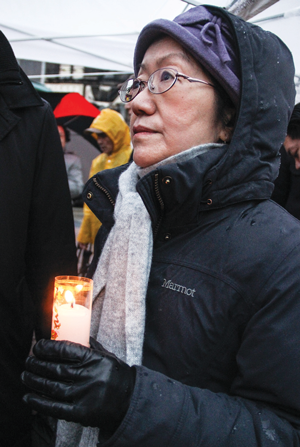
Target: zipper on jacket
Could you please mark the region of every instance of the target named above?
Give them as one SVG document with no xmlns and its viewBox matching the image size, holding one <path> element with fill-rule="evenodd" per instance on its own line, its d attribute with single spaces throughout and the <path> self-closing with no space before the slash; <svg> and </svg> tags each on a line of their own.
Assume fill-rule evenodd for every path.
<svg viewBox="0 0 300 447">
<path fill-rule="evenodd" d="M 93 178 L 93 181 L 96 186 L 103 192 L 104 192 L 107 197 L 112 205 L 115 206 L 115 202 L 113 198 L 111 196 L 109 192 L 97 182 L 96 178 Z"/>
<path fill-rule="evenodd" d="M 154 184 L 155 194 L 159 202 L 161 210 L 161 214 L 159 219 L 155 227 L 153 234 L 153 238 L 155 239 L 157 235 L 160 225 L 162 221 L 164 208 L 164 203 L 162 198 L 160 194 L 158 183 L 159 177 L 158 173 L 155 174 Z"/>
</svg>

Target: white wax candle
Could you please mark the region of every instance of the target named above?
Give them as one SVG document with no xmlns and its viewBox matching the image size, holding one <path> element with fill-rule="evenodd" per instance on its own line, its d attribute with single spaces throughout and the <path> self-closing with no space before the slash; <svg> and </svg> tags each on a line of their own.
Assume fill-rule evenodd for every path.
<svg viewBox="0 0 300 447">
<path fill-rule="evenodd" d="M 58 336 L 55 340 L 66 340 L 82 344 L 89 347 L 90 323 L 90 311 L 86 307 L 76 304 L 72 308 L 70 304 L 64 304 L 57 307 L 59 321 L 61 325 L 58 332 Z"/>
</svg>

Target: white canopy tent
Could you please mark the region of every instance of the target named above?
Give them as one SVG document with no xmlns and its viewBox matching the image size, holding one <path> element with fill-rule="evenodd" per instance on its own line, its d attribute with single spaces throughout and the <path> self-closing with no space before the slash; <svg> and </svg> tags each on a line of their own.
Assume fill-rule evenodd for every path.
<svg viewBox="0 0 300 447">
<path fill-rule="evenodd" d="M 76 0 L 45 0 L 41 2 L 37 0 L 30 0 L 26 2 L 19 0 L 14 0 L 13 8 L 8 2 L 2 5 L 1 10 L 0 28 L 10 41 L 17 58 L 83 66 L 107 70 L 132 71 L 132 61 L 133 49 L 139 32 L 146 23 L 159 17 L 166 17 L 171 19 L 184 10 L 185 4 L 179 0 L 153 0 L 149 1 L 141 0 L 90 0 L 86 3 Z"/>
<path fill-rule="evenodd" d="M 133 49 L 139 32 L 144 25 L 150 21 L 161 17 L 171 19 L 183 11 L 187 5 L 181 0 L 91 0 L 85 3 L 79 0 L 29 0 L 25 2 L 21 0 L 14 0 L 13 4 L 9 2 L 2 2 L 1 11 L 0 28 L 10 41 L 17 58 L 64 64 L 78 65 L 106 70 L 132 72 Z M 265 18 L 265 21 L 259 21 L 260 26 L 277 34 L 289 47 L 293 54 L 296 67 L 296 73 L 300 75 L 300 0 L 269 0 L 273 5 L 251 19 L 252 23 Z M 226 7 L 230 4 L 230 0 L 213 0 L 206 2 L 195 1 L 191 0 L 193 4 L 209 3 L 219 6 Z M 235 4 L 244 3 L 267 2 L 267 0 L 235 0 Z"/>
<path fill-rule="evenodd" d="M 18 59 L 38 61 L 42 62 L 42 69 L 38 76 L 29 76 L 34 82 L 38 78 L 43 79 L 43 68 L 46 62 L 98 69 L 105 72 L 110 71 L 130 74 L 133 70 L 132 63 L 135 43 L 142 27 L 150 21 L 160 17 L 171 19 L 193 5 L 208 3 L 226 8 L 239 15 L 278 35 L 287 44 L 293 55 L 296 69 L 297 103 L 300 99 L 300 0 L 212 0 L 205 2 L 194 0 L 92 0 L 84 3 L 79 0 L 27 0 L 14 0 L 13 5 L 9 2 L 2 2 L 1 9 L 0 29 L 9 40 Z M 51 75 L 56 78 L 66 74 L 56 74 Z M 89 75 L 85 73 L 85 78 Z"/>
</svg>

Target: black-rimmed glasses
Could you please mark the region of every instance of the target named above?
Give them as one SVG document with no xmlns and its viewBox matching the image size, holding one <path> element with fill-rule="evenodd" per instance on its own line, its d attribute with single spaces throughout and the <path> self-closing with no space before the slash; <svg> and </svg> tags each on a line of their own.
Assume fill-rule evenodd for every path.
<svg viewBox="0 0 300 447">
<path fill-rule="evenodd" d="M 152 73 L 147 81 L 142 81 L 136 78 L 131 78 L 126 81 L 121 87 L 119 91 L 120 98 L 122 102 L 127 103 L 131 101 L 147 86 L 150 92 L 154 94 L 161 94 L 171 89 L 177 81 L 178 77 L 182 77 L 190 82 L 197 82 L 214 87 L 214 85 L 208 82 L 198 79 L 190 77 L 184 74 L 180 73 L 175 70 L 171 68 L 161 68 Z"/>
</svg>

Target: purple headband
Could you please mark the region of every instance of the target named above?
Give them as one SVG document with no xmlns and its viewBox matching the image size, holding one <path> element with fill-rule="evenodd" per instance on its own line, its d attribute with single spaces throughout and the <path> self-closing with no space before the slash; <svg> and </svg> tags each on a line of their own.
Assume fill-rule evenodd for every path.
<svg viewBox="0 0 300 447">
<path fill-rule="evenodd" d="M 223 18 L 213 14 L 209 10 L 202 6 L 197 6 L 178 16 L 172 21 L 161 19 L 155 20 L 144 27 L 138 38 L 135 50 L 134 63 L 135 74 L 136 76 L 145 53 L 154 40 L 161 34 L 165 34 L 171 37 L 184 47 L 220 84 L 229 95 L 235 105 L 238 105 L 240 94 L 239 63 L 234 38 L 229 27 Z"/>
</svg>

